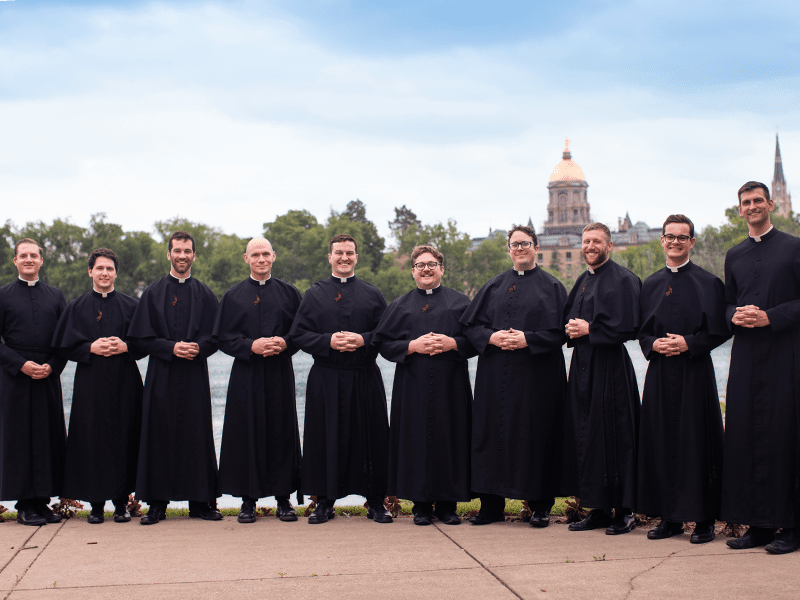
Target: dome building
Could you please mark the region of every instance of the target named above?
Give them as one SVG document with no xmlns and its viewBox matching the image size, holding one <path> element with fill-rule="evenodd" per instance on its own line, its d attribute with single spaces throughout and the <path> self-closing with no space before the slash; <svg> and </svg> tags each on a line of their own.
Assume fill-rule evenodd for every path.
<svg viewBox="0 0 800 600">
<path fill-rule="evenodd" d="M 588 185 L 582 170 L 578 164 L 572 160 L 569 148 L 569 140 L 566 139 L 562 159 L 552 171 L 548 185 L 549 197 L 547 212 L 548 217 L 544 224 L 543 234 L 576 234 L 580 235 L 584 227 L 591 222 L 590 215 L 590 208 L 587 198 L 587 191 Z"/>
</svg>

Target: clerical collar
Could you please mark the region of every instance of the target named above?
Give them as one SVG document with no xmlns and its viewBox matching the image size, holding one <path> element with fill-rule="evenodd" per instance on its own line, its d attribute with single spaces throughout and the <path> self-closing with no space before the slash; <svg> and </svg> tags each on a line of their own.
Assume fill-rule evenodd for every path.
<svg viewBox="0 0 800 600">
<path fill-rule="evenodd" d="M 93 292 L 103 298 L 107 298 L 110 295 L 114 293 L 114 289 L 113 289 L 109 292 L 101 292 L 97 290 L 97 289 L 93 287 Z"/>
<path fill-rule="evenodd" d="M 517 275 L 521 277 L 532 272 L 532 271 L 536 269 L 537 265 L 534 265 L 531 269 L 525 270 L 519 270 L 512 268 L 512 269 Z"/>
<path fill-rule="evenodd" d="M 271 273 L 270 275 L 267 279 L 263 280 L 259 280 L 255 278 L 254 278 L 251 273 L 250 278 L 250 279 L 257 283 L 261 286 L 265 285 L 271 278 Z"/>
<path fill-rule="evenodd" d="M 752 235 L 748 236 L 751 238 L 756 242 L 761 242 L 763 237 L 770 233 L 773 229 L 773 228 L 772 224 L 769 229 L 765 232 L 760 235 L 756 236 Z"/>
<path fill-rule="evenodd" d="M 596 267 L 592 268 L 591 266 L 587 265 L 587 269 L 590 274 L 594 275 L 598 273 L 598 271 L 602 270 L 610 261 L 610 259 L 607 259 L 604 263 Z"/>
<path fill-rule="evenodd" d="M 425 289 L 417 288 L 417 292 L 420 294 L 425 295 L 431 295 L 439 293 L 441 289 L 441 284 L 440 284 L 435 288 L 429 289 Z"/>
<path fill-rule="evenodd" d="M 348 281 L 354 278 L 354 274 L 349 277 L 345 277 L 347 278 L 337 276 L 332 274 L 331 277 L 334 279 L 339 281 L 344 284 L 344 283 L 348 283 Z"/>
<path fill-rule="evenodd" d="M 28 287 L 34 287 L 39 282 L 38 278 L 32 281 L 24 279 L 20 276 L 17 276 L 19 280 L 26 283 Z"/>
<path fill-rule="evenodd" d="M 669 270 L 674 273 L 678 273 L 680 269 L 686 266 L 690 262 L 690 258 L 688 258 L 685 262 L 680 265 L 676 267 L 672 267 L 668 264 L 666 265 Z"/>
<path fill-rule="evenodd" d="M 176 281 L 180 284 L 183 284 L 187 282 L 191 277 L 191 275 L 187 276 L 189 277 L 183 278 L 176 277 L 171 273 L 169 273 L 169 277 Z"/>
</svg>

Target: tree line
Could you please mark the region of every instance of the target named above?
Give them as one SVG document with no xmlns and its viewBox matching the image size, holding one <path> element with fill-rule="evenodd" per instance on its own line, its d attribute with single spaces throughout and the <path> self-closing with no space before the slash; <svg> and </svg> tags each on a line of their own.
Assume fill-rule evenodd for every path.
<svg viewBox="0 0 800 600">
<path fill-rule="evenodd" d="M 357 240 L 359 260 L 356 272 L 359 277 L 377 286 L 389 302 L 408 291 L 414 286 L 411 275 L 410 254 L 415 245 L 429 244 L 438 248 L 446 258 L 442 284 L 462 291 L 471 297 L 491 278 L 510 267 L 505 236 L 489 237 L 473 249 L 470 235 L 459 230 L 454 218 L 445 223 L 423 224 L 414 212 L 404 205 L 395 209 L 395 218 L 388 223 L 393 236 L 388 245 L 366 213 L 366 205 L 357 199 L 348 203 L 342 212 L 334 210 L 323 223 L 306 210 L 290 210 L 263 225 L 263 234 L 272 244 L 277 255 L 273 275 L 294 285 L 303 293 L 315 282 L 331 275 L 327 257 L 329 239 L 337 233 L 348 233 Z M 174 230 L 186 230 L 195 237 L 198 257 L 192 268 L 193 275 L 209 286 L 219 299 L 232 286 L 248 276 L 249 270 L 242 258 L 248 239 L 225 233 L 220 228 L 178 217 L 155 222 L 153 232 L 126 231 L 122 225 L 108 222 L 106 213 L 96 213 L 85 228 L 58 217 L 48 224 L 42 221 L 30 222 L 19 228 L 10 220 L 0 229 L 0 234 L 6 243 L 0 243 L 0 286 L 15 280 L 17 273 L 12 261 L 14 241 L 22 237 L 34 238 L 43 246 L 45 262 L 39 274 L 42 281 L 61 289 L 68 301 L 91 289 L 86 267 L 88 256 L 97 247 L 106 247 L 115 251 L 121 261 L 115 289 L 133 296 L 169 271 L 165 241 Z M 726 211 L 727 223 L 718 228 L 710 226 L 698 234 L 693 256 L 694 262 L 722 278 L 725 252 L 747 236 L 747 226 L 734 207 Z M 613 254 L 612 258 L 643 279 L 663 266 L 665 258 L 658 239 L 648 244 Z M 795 214 L 791 219 L 773 218 L 776 228 L 795 235 L 800 234 L 800 221 Z M 574 282 L 574 277 L 563 275 L 551 266 L 540 266 L 560 279 L 569 290 Z"/>
</svg>

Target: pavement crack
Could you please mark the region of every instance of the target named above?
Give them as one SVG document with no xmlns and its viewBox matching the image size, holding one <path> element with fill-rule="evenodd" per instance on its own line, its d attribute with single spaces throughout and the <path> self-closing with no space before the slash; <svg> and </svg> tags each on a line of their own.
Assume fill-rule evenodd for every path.
<svg viewBox="0 0 800 600">
<path fill-rule="evenodd" d="M 499 576 L 495 573 L 486 565 L 455 540 L 448 534 L 444 530 L 438 523 L 434 523 L 434 527 L 443 535 L 464 552 L 502 585 L 517 598 L 521 600 L 525 599 Z"/>
<path fill-rule="evenodd" d="M 39 548 L 39 546 L 27 547 L 27 544 L 34 535 L 39 532 L 40 528 L 37 527 L 35 531 L 32 534 L 6 564 L 3 569 L 23 550 L 36 549 L 40 549 L 36 556 L 25 569 L 21 575 L 17 576 L 16 581 L 12 586 L 4 597 L 4 600 L 8 600 L 19 584 L 24 578 L 27 573 L 39 557 L 45 551 L 67 522 L 66 519 L 59 524 L 55 534 L 45 543 L 43 547 Z"/>
<path fill-rule="evenodd" d="M 631 578 L 628 583 L 630 588 L 624 598 L 627 600 L 634 591 L 634 581 L 639 577 L 655 569 L 665 563 L 666 561 L 682 551 L 676 551 L 669 554 L 656 564 L 638 573 Z"/>
<path fill-rule="evenodd" d="M 14 559 L 22 550 L 30 549 L 27 545 L 35 534 L 38 532 L 38 528 L 35 529 L 33 529 L 29 537 L 17 547 L 15 552 L 11 556 L 7 562 L 0 568 L 0 573 L 2 573 L 5 569 Z"/>
</svg>

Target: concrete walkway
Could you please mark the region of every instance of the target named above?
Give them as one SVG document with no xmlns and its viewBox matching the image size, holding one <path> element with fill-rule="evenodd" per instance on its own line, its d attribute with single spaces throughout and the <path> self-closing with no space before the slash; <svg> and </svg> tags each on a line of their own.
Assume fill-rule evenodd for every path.
<svg viewBox="0 0 800 600">
<path fill-rule="evenodd" d="M 90 525 L 82 518 L 34 529 L 11 522 L 0 524 L 0 598 L 14 600 L 32 599 L 277 598 L 451 598 L 455 599 L 536 598 L 800 598 L 800 553 L 772 557 L 763 550 L 732 551 L 721 536 L 708 545 L 690 545 L 687 534 L 663 541 L 648 541 L 645 528 L 622 536 L 606 536 L 604 531 L 570 532 L 560 523 L 539 531 L 517 521 L 481 526 L 414 526 L 408 516 L 382 526 L 362 517 L 337 517 L 328 523 L 310 527 L 302 516 L 297 523 L 283 523 L 272 517 L 262 517 L 255 524 L 241 525 L 231 516 L 218 523 L 175 517 L 146 528 L 135 519 L 127 524 Z"/>
</svg>

